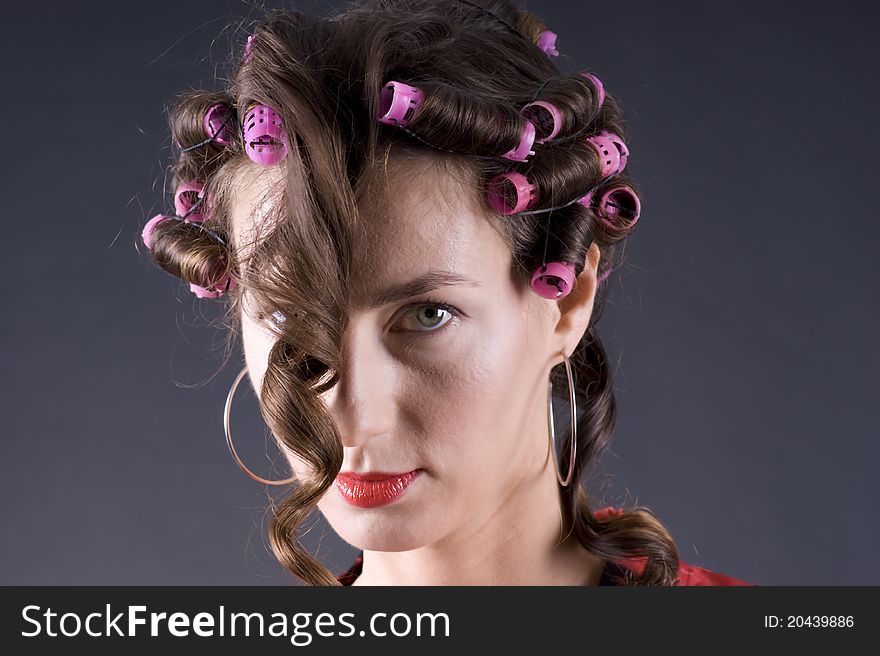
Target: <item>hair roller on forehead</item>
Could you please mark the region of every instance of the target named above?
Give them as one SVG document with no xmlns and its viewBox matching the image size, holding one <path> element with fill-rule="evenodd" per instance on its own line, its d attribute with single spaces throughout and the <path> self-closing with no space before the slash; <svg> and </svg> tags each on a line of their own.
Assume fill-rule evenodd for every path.
<svg viewBox="0 0 880 656">
<path fill-rule="evenodd" d="M 205 132 L 208 138 L 223 146 L 231 144 L 234 138 L 237 119 L 235 109 L 227 103 L 215 103 L 206 110 L 204 118 L 204 126 Z"/>
<path fill-rule="evenodd" d="M 592 203 L 594 191 L 592 190 L 585 195 L 578 198 L 578 203 L 585 207 L 590 208 L 592 207 Z"/>
<path fill-rule="evenodd" d="M 379 99 L 378 120 L 382 123 L 390 125 L 406 126 L 423 101 L 422 91 L 416 87 L 398 81 L 390 81 L 382 88 Z"/>
<path fill-rule="evenodd" d="M 616 174 L 622 173 L 626 166 L 629 153 L 629 149 L 625 143 L 616 133 L 604 130 L 598 134 L 608 139 L 617 148 L 619 163 Z"/>
<path fill-rule="evenodd" d="M 641 204 L 638 196 L 629 185 L 617 185 L 604 191 L 597 205 L 597 212 L 600 218 L 609 230 L 616 232 L 627 232 L 634 227 L 640 216 Z"/>
<path fill-rule="evenodd" d="M 203 287 L 194 283 L 190 283 L 190 291 L 195 294 L 198 298 L 209 298 L 213 299 L 218 298 L 235 287 L 235 280 L 231 277 L 227 275 L 218 279 L 218 282 L 213 285 L 211 289 Z"/>
<path fill-rule="evenodd" d="M 267 166 L 277 164 L 287 156 L 287 148 L 286 137 L 282 124 L 282 119 L 275 109 L 265 104 L 256 104 L 250 106 L 245 115 L 243 133 L 246 154 L 252 161 Z"/>
<path fill-rule="evenodd" d="M 542 144 L 554 138 L 561 131 L 563 124 L 563 116 L 559 109 L 551 103 L 539 100 L 530 103 L 523 107 L 521 112 L 526 119 L 534 126 L 536 133 L 535 143 Z"/>
<path fill-rule="evenodd" d="M 536 127 L 512 106 L 497 104 L 486 98 L 470 94 L 453 86 L 435 81 L 423 82 L 416 86 L 396 80 L 390 80 L 383 85 L 376 96 L 376 119 L 379 123 L 396 126 L 419 141 L 438 150 L 471 155 L 480 158 L 502 158 L 519 162 L 527 161 L 536 152 L 532 149 L 536 136 Z M 467 133 L 463 128 L 473 121 L 493 128 L 475 152 L 473 140 L 466 140 Z"/>
<path fill-rule="evenodd" d="M 594 147 L 599 157 L 601 164 L 601 174 L 603 178 L 607 178 L 616 174 L 620 171 L 621 165 L 621 157 L 619 149 L 609 137 L 602 134 L 589 136 L 586 141 Z"/>
<path fill-rule="evenodd" d="M 533 273 L 530 282 L 532 290 L 540 296 L 552 300 L 557 300 L 567 295 L 575 285 L 575 264 L 567 262 L 554 261 L 536 268 Z"/>
<path fill-rule="evenodd" d="M 174 199 L 175 210 L 178 216 L 189 222 L 201 222 L 205 220 L 207 212 L 204 200 L 204 184 L 197 182 L 183 182 L 176 188 Z"/>
<path fill-rule="evenodd" d="M 228 268 L 225 241 L 213 232 L 201 227 L 201 222 L 191 222 L 181 217 L 158 214 L 149 220 L 144 226 L 141 233 L 142 241 L 157 262 L 166 270 L 189 282 L 189 289 L 199 298 L 217 298 L 235 287 L 235 282 Z M 199 251 L 193 250 L 191 256 L 186 258 L 177 257 L 175 244 L 182 237 L 187 240 L 191 246 L 200 245 Z M 188 227 L 187 223 L 199 227 Z M 156 240 L 157 235 L 161 238 Z"/>
<path fill-rule="evenodd" d="M 198 298 L 209 298 L 213 299 L 221 297 L 226 293 L 235 288 L 235 281 L 228 269 L 226 256 L 221 256 L 214 261 L 202 277 L 203 284 L 190 283 L 190 291 L 195 294 Z"/>
<path fill-rule="evenodd" d="M 177 160 L 171 168 L 174 174 L 176 183 L 187 182 L 206 182 L 226 162 L 240 150 L 240 140 L 237 136 L 238 118 L 233 98 L 226 91 L 212 91 L 190 90 L 180 94 L 168 112 L 172 136 L 181 148 Z"/>
<path fill-rule="evenodd" d="M 532 149 L 536 136 L 536 127 L 528 120 L 523 120 L 522 129 L 519 142 L 516 146 L 505 153 L 501 156 L 514 161 L 525 162 L 530 156 L 536 153 Z"/>
<path fill-rule="evenodd" d="M 510 215 L 518 213 L 532 206 L 537 199 L 537 189 L 523 174 L 513 171 L 497 175 L 490 183 L 487 190 L 488 200 L 491 206 L 502 215 Z"/>
<path fill-rule="evenodd" d="M 532 95 L 533 99 L 521 108 L 520 113 L 535 126 L 536 133 L 535 143 L 545 148 L 553 142 L 563 144 L 579 138 L 583 138 L 600 128 L 596 89 L 581 73 L 571 73 L 563 75 L 553 75 L 545 79 Z"/>
<path fill-rule="evenodd" d="M 141 233 L 142 240 L 148 250 L 152 250 L 152 236 L 158 223 L 172 219 L 171 217 L 161 214 L 157 214 L 148 221 L 144 226 Z"/>
<path fill-rule="evenodd" d="M 605 89 L 603 84 L 598 77 L 591 73 L 584 71 L 579 74 L 585 77 L 593 86 L 597 97 L 596 104 L 597 108 L 601 108 L 603 106 L 605 99 Z"/>
<path fill-rule="evenodd" d="M 543 51 L 549 56 L 555 57 L 559 56 L 559 52 L 557 49 L 557 34 L 549 30 L 545 30 L 539 35 L 537 45 Z"/>
<path fill-rule="evenodd" d="M 191 91 L 181 95 L 171 112 L 172 122 L 172 132 L 175 142 L 192 161 L 206 161 L 223 155 L 224 149 L 234 144 L 237 125 L 237 114 L 231 99 L 223 93 Z"/>
</svg>

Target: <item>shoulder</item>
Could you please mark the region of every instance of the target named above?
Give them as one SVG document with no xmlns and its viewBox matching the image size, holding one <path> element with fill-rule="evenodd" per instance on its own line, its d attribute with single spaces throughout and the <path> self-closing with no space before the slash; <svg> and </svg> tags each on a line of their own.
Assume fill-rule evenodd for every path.
<svg viewBox="0 0 880 656">
<path fill-rule="evenodd" d="M 351 586 L 360 575 L 362 571 L 363 561 L 363 551 L 360 551 L 357 555 L 352 565 L 344 572 L 336 577 L 342 586 Z"/>
<path fill-rule="evenodd" d="M 679 560 L 679 573 L 674 585 L 679 586 L 757 586 L 757 584 L 749 582 L 693 564 Z M 644 569 L 645 558 L 634 557 L 617 561 L 618 565 L 639 575 Z M 619 515 L 625 513 L 625 509 L 608 506 L 593 511 L 597 518 L 602 519 L 610 515 Z"/>
<path fill-rule="evenodd" d="M 713 571 L 706 568 L 680 561 L 679 562 L 679 573 L 675 585 L 680 586 L 756 586 L 757 584 L 749 582 L 718 572 Z"/>
</svg>

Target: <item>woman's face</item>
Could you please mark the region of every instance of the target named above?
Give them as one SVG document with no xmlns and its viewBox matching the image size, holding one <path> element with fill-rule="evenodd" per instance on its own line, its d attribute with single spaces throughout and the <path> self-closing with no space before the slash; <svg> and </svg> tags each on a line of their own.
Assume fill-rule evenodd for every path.
<svg viewBox="0 0 880 656">
<path fill-rule="evenodd" d="M 322 397 L 338 426 L 344 448 L 343 472 L 420 472 L 403 495 L 390 504 L 366 508 L 350 504 L 334 484 L 318 506 L 338 535 L 357 548 L 382 551 L 410 550 L 482 530 L 486 525 L 520 511 L 537 481 L 554 476 L 548 448 L 547 400 L 549 370 L 576 346 L 588 323 L 595 287 L 584 275 L 568 298 L 572 311 L 513 284 L 510 250 L 485 218 L 478 193 L 427 160 L 390 160 L 385 180 L 373 184 L 360 214 L 370 227 L 366 237 L 354 246 L 351 319 L 342 346 L 344 363 L 338 384 Z M 242 336 L 252 387 L 259 391 L 274 333 L 245 313 L 242 317 Z M 233 231 L 251 230 L 259 219 L 260 185 L 245 185 L 232 204 Z M 454 276 L 460 282 L 441 281 L 437 288 L 383 303 L 383 295 L 421 279 Z M 288 452 L 292 468 L 301 477 L 308 472 L 306 464 Z M 592 279 L 599 252 L 593 245 Z M 540 220 L 521 217 L 509 220 Z"/>
</svg>

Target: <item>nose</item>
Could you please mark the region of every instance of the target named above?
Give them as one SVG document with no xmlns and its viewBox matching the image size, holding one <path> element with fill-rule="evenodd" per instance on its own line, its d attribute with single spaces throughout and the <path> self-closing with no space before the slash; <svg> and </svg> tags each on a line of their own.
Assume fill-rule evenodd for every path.
<svg viewBox="0 0 880 656">
<path fill-rule="evenodd" d="M 322 396 L 338 426 L 344 446 L 351 448 L 362 446 L 372 438 L 389 432 L 394 420 L 394 370 L 393 361 L 376 333 L 365 329 L 359 330 L 350 325 L 343 336 L 339 382 Z"/>
</svg>

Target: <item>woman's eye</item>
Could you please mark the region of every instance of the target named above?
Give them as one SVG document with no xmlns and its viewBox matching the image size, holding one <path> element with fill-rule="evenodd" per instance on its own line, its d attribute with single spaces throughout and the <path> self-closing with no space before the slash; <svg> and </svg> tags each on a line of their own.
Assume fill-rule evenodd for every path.
<svg viewBox="0 0 880 656">
<path fill-rule="evenodd" d="M 405 330 L 409 330 L 417 332 L 438 332 L 444 327 L 449 324 L 454 317 L 458 315 L 458 311 L 444 303 L 431 302 L 417 305 L 412 308 L 405 316 L 402 322 Z"/>
</svg>

